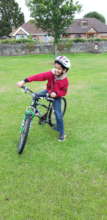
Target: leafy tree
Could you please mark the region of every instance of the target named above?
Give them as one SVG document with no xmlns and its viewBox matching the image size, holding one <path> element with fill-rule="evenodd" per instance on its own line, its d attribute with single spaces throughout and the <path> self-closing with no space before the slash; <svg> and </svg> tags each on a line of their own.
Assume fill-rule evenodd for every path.
<svg viewBox="0 0 107 220">
<path fill-rule="evenodd" d="M 30 1 L 31 0 L 25 0 L 25 4 L 28 5 Z"/>
<path fill-rule="evenodd" d="M 104 16 L 103 15 L 99 13 L 94 11 L 95 12 L 90 12 L 84 15 L 85 18 L 95 18 L 99 20 L 104 23 L 106 22 Z"/>
<path fill-rule="evenodd" d="M 16 28 L 20 26 L 20 25 L 24 23 L 24 17 L 23 12 L 22 14 L 20 7 L 19 9 L 18 3 L 15 2 L 15 0 L 0 0 L 0 36 L 8 36 L 11 31 L 12 31 L 12 27 Z"/>
<path fill-rule="evenodd" d="M 75 2 L 74 4 L 74 0 L 27 0 L 27 3 L 30 2 L 29 5 L 31 13 L 31 15 L 35 20 L 35 22 L 37 26 L 42 28 L 43 30 L 48 32 L 50 35 L 54 37 L 54 41 L 55 45 L 57 45 L 61 36 L 64 32 L 65 28 L 66 28 L 72 23 L 74 16 L 77 11 L 80 11 L 81 7 L 78 2 Z"/>
</svg>

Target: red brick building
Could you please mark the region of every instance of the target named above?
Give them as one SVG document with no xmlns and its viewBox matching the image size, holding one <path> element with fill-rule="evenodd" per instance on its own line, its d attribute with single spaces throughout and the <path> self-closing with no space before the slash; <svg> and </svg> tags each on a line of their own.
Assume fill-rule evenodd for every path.
<svg viewBox="0 0 107 220">
<path fill-rule="evenodd" d="M 107 25 L 98 20 L 99 19 L 93 18 L 85 18 L 81 19 L 78 19 L 74 20 L 73 24 L 68 28 L 66 28 L 65 32 L 63 36 L 63 37 L 72 38 L 88 38 L 92 37 L 97 38 L 103 38 L 101 39 L 107 38 Z"/>
</svg>

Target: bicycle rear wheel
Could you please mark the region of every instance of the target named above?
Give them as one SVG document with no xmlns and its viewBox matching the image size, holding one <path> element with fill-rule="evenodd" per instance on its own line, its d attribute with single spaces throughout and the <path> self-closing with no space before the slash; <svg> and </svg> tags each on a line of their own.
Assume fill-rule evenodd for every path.
<svg viewBox="0 0 107 220">
<path fill-rule="evenodd" d="M 18 152 L 20 155 L 23 151 L 25 147 L 25 143 L 26 144 L 29 131 L 30 125 L 32 120 L 32 116 L 30 114 L 28 117 L 24 122 L 23 128 L 21 132 L 18 146 Z"/>
<path fill-rule="evenodd" d="M 52 107 L 50 111 L 49 118 L 49 122 L 50 126 L 55 126 L 56 124 L 56 119 L 53 107 Z M 65 98 L 63 96 L 61 99 L 61 110 L 63 117 L 66 111 L 67 103 Z"/>
</svg>

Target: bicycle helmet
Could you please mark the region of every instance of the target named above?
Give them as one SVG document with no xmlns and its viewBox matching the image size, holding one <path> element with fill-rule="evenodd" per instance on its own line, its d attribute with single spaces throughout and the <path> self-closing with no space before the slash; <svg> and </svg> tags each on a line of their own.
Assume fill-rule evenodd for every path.
<svg viewBox="0 0 107 220">
<path fill-rule="evenodd" d="M 62 66 L 63 67 L 67 69 L 68 70 L 69 69 L 71 65 L 70 61 L 67 57 L 63 56 L 58 56 L 57 58 L 56 56 L 55 63 L 61 64 Z"/>
</svg>

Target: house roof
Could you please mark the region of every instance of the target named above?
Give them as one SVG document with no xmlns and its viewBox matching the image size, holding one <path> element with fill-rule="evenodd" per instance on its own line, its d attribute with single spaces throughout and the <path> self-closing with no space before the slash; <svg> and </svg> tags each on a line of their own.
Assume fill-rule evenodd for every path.
<svg viewBox="0 0 107 220">
<path fill-rule="evenodd" d="M 86 33 L 93 29 L 95 31 L 99 33 L 107 33 L 107 25 L 98 20 L 99 19 L 93 18 L 85 18 L 81 19 L 75 19 L 71 26 L 68 28 L 66 28 L 65 33 L 74 34 Z"/>
<path fill-rule="evenodd" d="M 41 28 L 38 28 L 34 23 L 28 22 L 26 23 L 25 23 L 21 26 L 15 30 L 11 33 L 11 36 L 15 36 L 16 34 L 20 34 L 35 35 L 46 35 L 47 33 L 48 32 L 44 32 Z"/>
</svg>

